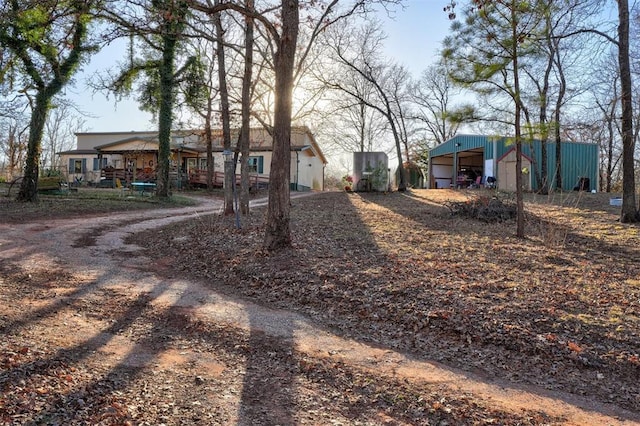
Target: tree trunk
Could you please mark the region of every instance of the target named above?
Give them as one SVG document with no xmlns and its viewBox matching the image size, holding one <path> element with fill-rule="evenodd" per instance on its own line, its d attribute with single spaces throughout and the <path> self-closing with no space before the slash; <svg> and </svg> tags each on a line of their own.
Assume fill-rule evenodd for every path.
<svg viewBox="0 0 640 426">
<path fill-rule="evenodd" d="M 27 149 L 27 153 L 24 171 L 24 177 L 19 191 L 17 197 L 17 201 L 34 202 L 38 201 L 37 185 L 39 174 L 39 165 L 41 150 L 41 144 L 43 132 L 51 99 L 58 90 L 49 90 L 45 88 L 40 90 L 36 96 L 35 105 L 31 116 L 29 128 L 30 129 Z"/>
<path fill-rule="evenodd" d="M 223 147 L 225 151 L 231 151 L 230 110 L 227 83 L 224 44 L 224 31 L 220 14 L 216 13 L 213 17 L 216 30 L 219 88 L 222 125 Z M 225 160 L 224 171 L 224 215 L 229 215 L 234 213 L 234 200 L 233 193 L 235 185 L 235 164 Z M 214 3 L 219 4 L 219 0 Z"/>
<path fill-rule="evenodd" d="M 396 153 L 398 157 L 399 162 L 398 167 L 398 180 L 397 189 L 400 193 L 406 191 L 407 186 L 406 181 L 405 171 L 402 159 L 402 144 L 400 140 L 400 137 L 394 124 L 390 118 L 390 122 L 395 141 L 396 149 Z"/>
<path fill-rule="evenodd" d="M 360 100 L 359 105 L 359 117 L 360 121 L 359 126 L 359 138 L 360 152 L 365 152 L 365 138 L 366 116 L 366 104 Z"/>
<path fill-rule="evenodd" d="M 515 1 L 511 4 L 512 46 L 512 56 L 513 66 L 515 113 L 515 135 L 516 157 L 516 236 L 523 239 L 525 235 L 524 228 L 523 182 L 522 175 L 522 148 L 521 125 L 521 107 L 519 79 L 518 43 L 519 39 L 517 29 L 517 17 Z"/>
<path fill-rule="evenodd" d="M 241 183 L 240 212 L 244 215 L 249 215 L 249 190 L 250 188 L 248 159 L 250 151 L 251 86 L 253 61 L 253 48 L 254 24 L 252 18 L 246 18 L 245 39 L 245 61 L 242 91 L 242 122 L 240 138 L 240 150 L 242 155 L 241 170 Z M 253 0 L 246 0 L 246 6 L 248 10 L 253 10 Z"/>
<path fill-rule="evenodd" d="M 554 129 L 555 143 L 556 165 L 555 171 L 556 179 L 556 188 L 561 192 L 563 187 L 562 170 L 562 145 L 560 128 L 561 116 L 561 111 L 562 105 L 566 91 L 567 84 L 559 54 L 559 50 L 556 45 L 556 67 L 560 78 L 560 82 L 557 100 L 556 101 L 554 116 Z"/>
<path fill-rule="evenodd" d="M 620 70 L 622 117 L 621 123 L 623 150 L 622 166 L 623 172 L 623 197 L 620 220 L 624 223 L 637 222 L 640 218 L 637 209 L 635 193 L 634 150 L 636 145 L 633 136 L 632 86 L 629 53 L 629 19 L 628 0 L 618 0 L 618 11 L 619 15 L 618 38 L 619 49 L 618 56 Z"/>
<path fill-rule="evenodd" d="M 614 148 L 613 125 L 611 118 L 608 123 L 608 127 L 609 135 L 607 147 L 607 156 L 606 179 L 606 186 L 605 192 L 610 193 L 612 189 L 613 163 Z M 611 117 L 615 116 L 611 114 Z"/>
<path fill-rule="evenodd" d="M 209 96 L 208 101 L 207 112 L 205 118 L 205 133 L 207 161 L 207 170 L 206 183 L 208 191 L 213 191 L 214 171 L 213 144 L 213 138 L 211 124 L 212 104 L 212 100 Z"/>
<path fill-rule="evenodd" d="M 553 68 L 555 54 L 557 46 L 552 39 L 552 26 L 550 14 L 547 14 L 545 19 L 546 29 L 545 33 L 547 45 L 549 52 L 548 60 L 544 75 L 540 104 L 539 119 L 542 132 L 541 143 L 541 155 L 539 192 L 542 194 L 548 194 L 549 190 L 549 183 L 547 154 L 547 150 L 549 138 L 549 126 L 547 113 L 549 102 L 548 96 L 550 75 Z"/>
<path fill-rule="evenodd" d="M 7 133 L 8 142 L 6 154 L 8 161 L 7 167 L 9 180 L 15 179 L 16 172 L 18 171 L 25 153 L 26 146 L 23 142 L 23 136 L 22 132 L 18 132 L 18 125 L 9 125 Z"/>
<path fill-rule="evenodd" d="M 299 26 L 299 0 L 281 0 L 282 30 L 274 60 L 275 66 L 275 95 L 273 141 L 273 155 L 272 159 L 265 236 L 263 246 L 268 250 L 275 250 L 291 246 L 290 223 L 290 178 L 291 156 L 290 150 L 293 79 L 293 73 Z"/>
<path fill-rule="evenodd" d="M 173 92 L 174 82 L 174 67 L 175 53 L 177 41 L 175 35 L 171 33 L 171 22 L 165 22 L 165 33 L 163 37 L 162 60 L 159 71 L 160 75 L 160 102 L 158 115 L 159 123 L 158 140 L 159 144 L 158 155 L 157 188 L 156 193 L 158 197 L 168 197 L 171 195 L 170 186 L 170 167 L 171 145 L 171 131 L 173 116 L 173 112 L 174 96 Z M 181 168 L 180 163 L 177 168 Z"/>
</svg>

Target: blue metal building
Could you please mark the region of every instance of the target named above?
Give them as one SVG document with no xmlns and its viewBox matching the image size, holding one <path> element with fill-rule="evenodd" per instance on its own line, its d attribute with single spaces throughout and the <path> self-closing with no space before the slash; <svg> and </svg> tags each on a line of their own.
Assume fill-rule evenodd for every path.
<svg viewBox="0 0 640 426">
<path fill-rule="evenodd" d="M 464 187 L 479 183 L 486 184 L 488 176 L 494 178 L 499 189 L 515 190 L 515 144 L 512 138 L 483 136 L 479 135 L 459 135 L 429 150 L 429 188 Z M 561 173 L 563 190 L 572 190 L 581 182 L 581 189 L 589 190 L 597 188 L 599 148 L 597 144 L 589 143 L 561 142 Z M 536 173 L 541 174 L 541 143 L 540 140 L 522 141 L 522 170 L 525 189 L 536 190 L 540 186 L 536 178 Z M 555 188 L 556 162 L 556 142 L 547 142 L 547 164 L 549 187 Z"/>
</svg>

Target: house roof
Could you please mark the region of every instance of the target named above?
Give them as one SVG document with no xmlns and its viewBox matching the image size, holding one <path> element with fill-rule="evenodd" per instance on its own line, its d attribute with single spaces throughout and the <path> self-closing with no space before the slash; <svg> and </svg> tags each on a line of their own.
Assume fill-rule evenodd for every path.
<svg viewBox="0 0 640 426">
<path fill-rule="evenodd" d="M 450 155 L 454 153 L 458 154 L 464 152 L 475 150 L 490 148 L 496 143 L 501 147 L 498 151 L 502 152 L 509 145 L 513 143 L 513 136 L 498 136 L 480 135 L 458 134 L 453 137 L 429 150 L 429 155 L 432 157 Z M 581 149 L 586 149 L 583 147 L 593 146 L 598 144 L 591 142 L 579 142 L 561 141 L 562 146 L 575 146 Z M 536 139 L 532 140 L 528 140 L 523 139 L 523 146 L 531 144 L 540 144 L 540 140 Z M 546 141 L 547 146 L 554 146 L 556 141 Z"/>
<path fill-rule="evenodd" d="M 97 152 L 107 151 L 110 153 L 122 153 L 135 151 L 138 152 L 157 152 L 159 148 L 159 140 L 155 137 L 144 137 L 135 136 L 96 146 L 95 148 Z M 200 147 L 189 145 L 182 145 L 173 143 L 170 147 L 172 151 L 180 151 L 194 153 L 204 152 L 204 150 Z M 134 143 L 138 142 L 143 145 L 136 149 L 126 148 L 119 149 L 117 148 L 129 144 Z"/>
<path fill-rule="evenodd" d="M 322 151 L 319 146 L 315 138 L 315 137 L 311 131 L 307 126 L 302 126 L 298 127 L 294 127 L 294 129 L 298 129 L 307 133 L 308 136 L 311 141 L 311 145 L 313 150 L 315 154 L 319 157 L 323 164 L 327 164 L 328 162 Z"/>
<path fill-rule="evenodd" d="M 57 155 L 94 155 L 98 152 L 94 149 L 76 149 L 74 150 L 70 150 L 57 152 Z"/>
<path fill-rule="evenodd" d="M 157 132 L 141 131 L 121 132 L 76 133 L 76 137 L 93 137 L 97 136 L 104 141 L 109 139 L 112 135 L 114 140 L 94 147 L 95 151 L 83 150 L 88 154 L 94 154 L 98 151 L 123 154 L 127 152 L 153 152 L 158 150 L 158 141 Z M 303 151 L 310 150 L 313 156 L 318 157 L 324 165 L 328 162 L 310 129 L 306 126 L 292 126 L 291 151 Z M 181 138 L 187 143 L 183 144 L 171 143 L 171 150 L 189 152 L 196 154 L 206 152 L 204 144 L 204 130 L 192 129 L 190 130 L 172 130 L 173 139 Z M 272 139 L 266 128 L 251 128 L 251 152 L 267 152 L 272 151 L 273 147 Z M 222 152 L 222 129 L 211 129 L 214 140 L 213 152 Z M 142 146 L 136 149 L 126 148 L 123 145 L 136 143 L 149 144 L 148 148 Z M 232 140 L 237 141 L 237 135 L 240 129 L 232 129 Z M 80 150 L 64 152 L 64 154 L 74 153 L 79 154 Z M 294 135 L 302 135 L 307 137 L 302 139 Z M 233 150 L 238 150 L 237 146 L 232 146 Z M 117 148 L 123 146 L 121 150 Z"/>
<path fill-rule="evenodd" d="M 157 150 L 157 145 L 158 143 L 157 138 L 151 137 L 145 137 L 133 136 L 127 138 L 118 140 L 104 144 L 96 146 L 95 147 L 96 150 L 102 150 L 110 148 L 131 142 L 156 143 L 155 150 Z"/>
</svg>

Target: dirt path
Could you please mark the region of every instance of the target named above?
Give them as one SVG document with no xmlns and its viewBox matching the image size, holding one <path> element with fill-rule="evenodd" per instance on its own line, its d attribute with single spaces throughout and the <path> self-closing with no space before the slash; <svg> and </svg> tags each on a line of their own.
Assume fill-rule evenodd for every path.
<svg viewBox="0 0 640 426">
<path fill-rule="evenodd" d="M 134 255 L 138 248 L 124 243 L 124 238 L 130 234 L 188 218 L 195 218 L 221 208 L 218 201 L 205 200 L 197 207 L 128 213 L 99 217 L 26 223 L 22 225 L 0 225 L 0 259 L 29 271 L 46 275 L 48 271 L 70 274 L 78 285 L 61 286 L 59 281 L 52 280 L 46 294 L 54 297 L 24 298 L 22 305 L 14 309 L 3 307 L 13 327 L 34 340 L 46 339 L 63 350 L 82 347 L 87 364 L 106 369 L 152 367 L 159 372 L 196 373 L 195 383 L 207 382 L 238 370 L 216 354 L 191 347 L 164 347 L 160 338 L 141 342 L 134 333 L 121 333 L 128 328 L 108 317 L 108 307 L 118 311 L 117 301 L 144 297 L 147 305 L 159 312 L 177 312 L 190 318 L 190 324 L 201 323 L 237 328 L 252 336 L 258 335 L 288 343 L 290 347 L 312 359 L 328 359 L 366 371 L 376 377 L 388 377 L 405 382 L 424 384 L 456 393 L 470 395 L 491 407 L 516 414 L 528 411 L 544 413 L 551 418 L 561 418 L 566 425 L 625 425 L 640 424 L 637 414 L 572 395 L 548 392 L 540 389 L 519 387 L 489 380 L 425 360 L 413 359 L 403 354 L 340 337 L 291 312 L 272 310 L 214 292 L 200 284 L 176 277 L 168 280 L 155 274 L 163 265 L 152 265 L 139 255 Z M 200 417 L 195 420 L 211 424 L 250 424 L 257 414 L 248 415 L 243 394 L 248 372 L 228 380 L 234 390 L 219 396 L 232 408 L 216 414 L 216 420 Z M 329 424 L 329 416 L 339 416 L 325 409 L 317 418 L 310 417 L 308 424 Z M 67 308 L 84 303 L 88 306 L 102 306 L 100 315 L 89 315 L 86 311 Z M 278 418 L 284 423 L 306 423 L 286 413 L 280 413 Z M 283 408 L 274 400 L 271 409 Z M 345 414 L 340 424 L 347 423 L 349 417 Z M 399 424 L 385 421 L 381 413 L 380 423 Z M 136 412 L 135 408 L 127 407 L 129 413 Z"/>
</svg>

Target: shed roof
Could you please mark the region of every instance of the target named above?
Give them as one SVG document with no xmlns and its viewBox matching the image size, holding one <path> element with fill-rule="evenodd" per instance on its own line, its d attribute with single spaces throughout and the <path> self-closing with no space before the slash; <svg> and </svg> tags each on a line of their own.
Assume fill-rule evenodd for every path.
<svg viewBox="0 0 640 426">
<path fill-rule="evenodd" d="M 497 159 L 498 162 L 502 160 L 510 154 L 515 151 L 516 151 L 515 147 L 512 147 Z M 530 156 L 525 153 L 521 153 L 522 157 L 527 159 L 528 161 L 532 162 L 534 161 L 531 156 Z"/>
</svg>

